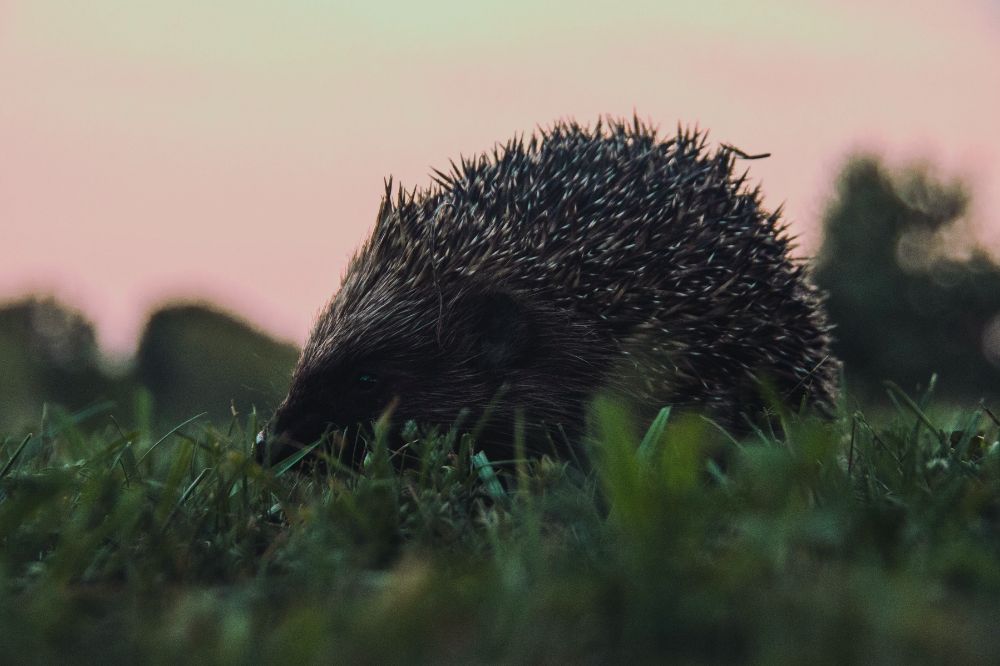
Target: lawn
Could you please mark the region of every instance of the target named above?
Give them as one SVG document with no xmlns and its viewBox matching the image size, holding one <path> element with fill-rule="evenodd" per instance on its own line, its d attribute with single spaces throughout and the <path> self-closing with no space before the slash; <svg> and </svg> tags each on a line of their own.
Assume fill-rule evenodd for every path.
<svg viewBox="0 0 1000 666">
<path fill-rule="evenodd" d="M 32 436 L 0 436 L 0 662 L 377 663 L 391 662 L 998 663 L 1000 656 L 1000 423 L 987 406 L 942 410 L 927 396 L 910 397 L 890 386 L 895 408 L 876 423 L 845 408 L 834 423 L 782 414 L 775 428 L 736 441 L 707 421 L 663 413 L 651 424 L 638 423 L 611 402 L 598 402 L 593 410 L 588 469 L 545 457 L 494 460 L 476 454 L 470 436 L 406 428 L 409 465 L 399 465 L 377 426 L 362 470 L 340 469 L 334 460 L 319 468 L 259 467 L 250 452 L 259 417 L 238 413 L 221 429 L 195 417 L 165 432 L 155 432 L 147 399 L 124 411 L 105 404 L 75 415 L 48 408 Z"/>
</svg>

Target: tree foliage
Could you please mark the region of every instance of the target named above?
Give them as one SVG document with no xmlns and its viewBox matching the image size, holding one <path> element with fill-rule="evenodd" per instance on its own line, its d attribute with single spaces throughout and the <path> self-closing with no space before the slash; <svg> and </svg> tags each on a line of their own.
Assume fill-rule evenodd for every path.
<svg viewBox="0 0 1000 666">
<path fill-rule="evenodd" d="M 924 168 L 915 166 L 893 174 L 874 156 L 861 156 L 850 161 L 839 178 L 836 193 L 824 216 L 824 242 L 818 254 L 814 280 L 829 293 L 827 309 L 836 326 L 836 351 L 843 360 L 850 389 L 871 395 L 888 379 L 909 387 L 926 384 L 934 372 L 940 376 L 939 390 L 954 398 L 1000 395 L 1000 269 L 971 238 L 965 221 L 970 197 L 962 182 L 941 182 Z"/>
<path fill-rule="evenodd" d="M 133 364 L 110 372 L 99 351 L 92 324 L 81 313 L 51 298 L 31 297 L 0 308 L 0 424 L 10 431 L 36 427 L 45 402 L 74 411 L 109 401 L 115 404 L 119 413 L 131 410 L 137 387 L 144 387 L 152 397 L 154 416 L 159 423 L 176 422 L 206 411 L 210 419 L 220 423 L 229 419 L 232 403 L 243 412 L 255 406 L 269 412 L 284 395 L 298 351 L 293 346 L 272 339 L 242 321 L 211 306 L 194 304 L 168 306 L 152 314 L 145 328 Z"/>
</svg>

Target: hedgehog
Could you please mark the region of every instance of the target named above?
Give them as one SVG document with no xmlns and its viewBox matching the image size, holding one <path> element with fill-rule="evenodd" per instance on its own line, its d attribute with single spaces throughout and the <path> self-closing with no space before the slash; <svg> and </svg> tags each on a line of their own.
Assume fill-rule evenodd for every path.
<svg viewBox="0 0 1000 666">
<path fill-rule="evenodd" d="M 530 438 L 532 452 L 574 455 L 592 398 L 605 392 L 626 401 L 639 416 L 651 416 L 664 406 L 696 413 L 737 431 L 762 415 L 774 395 L 794 406 L 808 405 L 828 414 L 836 395 L 838 370 L 820 294 L 809 282 L 802 262 L 791 257 L 792 241 L 779 212 L 764 209 L 760 186 L 748 187 L 748 172 L 736 173 L 736 159 L 751 157 L 726 144 L 710 149 L 705 131 L 679 127 L 673 138 L 664 138 L 648 123 L 607 118 L 590 127 L 566 120 L 510 140 L 475 158 L 461 158 L 446 171 L 435 170 L 428 188 L 394 189 L 389 178 L 370 238 L 351 259 L 339 290 L 321 313 L 294 369 L 289 392 L 257 442 L 268 441 L 267 456 L 275 460 L 332 432 L 361 426 L 386 413 L 397 431 L 407 421 L 448 428 L 458 420 L 478 424 L 478 446 L 493 460 L 511 457 L 514 423 L 527 424 L 545 437 Z"/>
</svg>

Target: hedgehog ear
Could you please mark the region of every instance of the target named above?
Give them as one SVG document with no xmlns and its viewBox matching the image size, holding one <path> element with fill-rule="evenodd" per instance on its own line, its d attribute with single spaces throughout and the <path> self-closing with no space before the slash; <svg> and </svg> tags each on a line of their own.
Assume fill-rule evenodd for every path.
<svg viewBox="0 0 1000 666">
<path fill-rule="evenodd" d="M 492 291 L 471 296 L 467 311 L 473 313 L 472 325 L 476 364 L 486 370 L 502 370 L 515 366 L 524 361 L 528 354 L 532 344 L 534 329 L 529 312 L 525 306 L 508 293 Z"/>
</svg>

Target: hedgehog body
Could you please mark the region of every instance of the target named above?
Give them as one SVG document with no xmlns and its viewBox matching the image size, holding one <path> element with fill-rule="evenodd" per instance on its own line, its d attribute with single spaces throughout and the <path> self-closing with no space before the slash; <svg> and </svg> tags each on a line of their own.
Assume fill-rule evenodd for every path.
<svg viewBox="0 0 1000 666">
<path fill-rule="evenodd" d="M 499 456 L 518 412 L 527 420 L 578 433 L 590 397 L 600 390 L 624 396 L 644 415 L 667 405 L 698 411 L 732 427 L 762 410 L 761 380 L 791 404 L 832 405 L 839 364 L 833 359 L 821 299 L 806 279 L 803 266 L 790 258 L 790 241 L 778 214 L 764 210 L 759 191 L 734 172 L 737 150 L 725 147 L 710 151 L 703 133 L 682 130 L 667 140 L 642 123 L 609 121 L 590 128 L 563 122 L 435 174 L 435 183 L 428 189 L 394 193 L 389 183 L 371 236 L 351 262 L 339 291 L 320 316 L 296 367 L 290 392 L 271 424 L 288 441 L 310 443 L 327 430 L 370 420 L 392 404 L 393 420 L 449 425 L 467 408 L 475 419 L 492 403 L 493 424 L 508 424 L 487 452 Z"/>
</svg>

